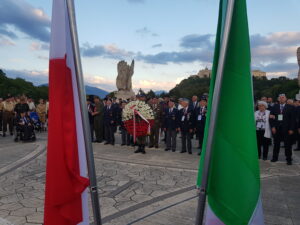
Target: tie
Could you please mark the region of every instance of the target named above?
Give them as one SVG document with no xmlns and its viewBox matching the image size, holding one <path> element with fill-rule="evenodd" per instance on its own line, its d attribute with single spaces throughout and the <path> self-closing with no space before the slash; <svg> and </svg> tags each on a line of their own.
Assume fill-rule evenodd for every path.
<svg viewBox="0 0 300 225">
<path fill-rule="evenodd" d="M 284 107 L 285 106 L 281 104 L 280 106 L 280 110 L 282 114 L 282 112 Z"/>
</svg>

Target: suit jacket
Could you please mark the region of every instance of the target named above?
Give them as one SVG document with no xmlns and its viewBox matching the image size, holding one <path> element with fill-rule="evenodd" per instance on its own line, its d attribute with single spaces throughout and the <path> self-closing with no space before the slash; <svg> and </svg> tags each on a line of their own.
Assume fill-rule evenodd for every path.
<svg viewBox="0 0 300 225">
<path fill-rule="evenodd" d="M 179 116 L 179 112 L 178 109 L 174 107 L 171 113 L 169 108 L 165 109 L 164 118 L 164 128 L 169 129 L 175 130 L 175 129 L 179 128 L 179 122 L 178 124 L 179 119 L 178 114 Z"/>
<path fill-rule="evenodd" d="M 189 108 L 193 110 L 193 111 L 197 111 L 195 110 L 199 107 L 199 103 L 197 101 L 195 105 L 194 106 L 194 102 L 192 102 L 189 104 Z"/>
<path fill-rule="evenodd" d="M 272 110 L 270 114 L 275 116 L 275 119 L 270 119 L 270 122 L 271 128 L 282 129 L 283 129 L 284 132 L 288 132 L 288 130 L 295 130 L 296 126 L 296 112 L 295 107 L 290 105 L 286 104 L 285 105 L 282 112 L 280 110 L 280 104 L 277 104 L 272 107 Z M 283 116 L 283 120 L 282 121 L 278 120 L 280 114 L 284 115 Z"/>
<path fill-rule="evenodd" d="M 179 121 L 180 127 L 183 132 L 186 132 L 190 130 L 195 128 L 195 116 L 193 108 L 190 107 L 189 106 L 185 112 L 185 108 L 182 108 L 179 112 Z"/>
<path fill-rule="evenodd" d="M 92 112 L 94 112 L 94 105 L 93 104 L 89 104 L 87 105 L 88 111 L 89 123 L 92 124 L 93 124 L 94 119 L 92 115 Z"/>
<path fill-rule="evenodd" d="M 107 125 L 115 126 L 118 119 L 117 116 L 117 111 L 116 107 L 114 107 L 111 105 L 110 107 L 106 106 L 105 105 L 104 112 L 104 124 Z"/>
<path fill-rule="evenodd" d="M 206 120 L 207 107 L 201 108 L 201 106 L 200 106 L 198 107 L 197 107 L 194 114 L 195 114 L 196 128 L 199 129 L 204 129 Z"/>
</svg>

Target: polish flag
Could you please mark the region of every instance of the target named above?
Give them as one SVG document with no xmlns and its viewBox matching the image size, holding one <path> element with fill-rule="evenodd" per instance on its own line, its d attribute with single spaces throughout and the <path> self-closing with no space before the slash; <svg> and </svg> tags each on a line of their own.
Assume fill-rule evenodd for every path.
<svg viewBox="0 0 300 225">
<path fill-rule="evenodd" d="M 51 32 L 50 57 L 49 70 L 49 100 L 50 104 L 48 138 L 45 202 L 44 225 L 89 225 L 88 198 L 87 188 L 89 183 L 87 168 L 87 164 L 81 114 L 75 73 L 74 58 L 72 47 L 68 14 L 65 0 L 53 0 L 53 6 Z"/>
</svg>

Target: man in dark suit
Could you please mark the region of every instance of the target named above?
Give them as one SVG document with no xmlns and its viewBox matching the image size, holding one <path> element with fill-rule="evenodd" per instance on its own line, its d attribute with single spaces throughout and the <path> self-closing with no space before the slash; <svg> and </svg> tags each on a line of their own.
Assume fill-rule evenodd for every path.
<svg viewBox="0 0 300 225">
<path fill-rule="evenodd" d="M 98 96 L 94 96 L 94 100 L 95 104 L 94 110 L 92 116 L 93 114 L 94 123 L 94 127 L 96 139 L 96 142 L 101 143 L 103 140 L 103 123 L 104 107 L 103 103 L 99 97 Z"/>
<path fill-rule="evenodd" d="M 188 99 L 184 99 L 182 100 L 182 104 L 183 108 L 179 111 L 179 119 L 180 129 L 182 137 L 182 149 L 180 153 L 184 153 L 184 152 L 188 151 L 189 154 L 192 154 L 192 149 L 191 140 L 195 126 L 194 113 L 193 109 L 189 107 L 189 101 Z"/>
<path fill-rule="evenodd" d="M 117 120 L 117 115 L 116 108 L 112 106 L 112 101 L 111 99 L 107 99 L 105 108 L 104 109 L 104 118 L 105 136 L 105 140 L 106 140 L 105 144 L 109 144 L 114 145 L 115 141 L 114 132 L 115 134 L 115 128 Z"/>
<path fill-rule="evenodd" d="M 168 103 L 168 107 L 166 110 L 165 108 L 163 128 L 166 133 L 166 143 L 167 145 L 165 151 L 171 150 L 172 148 L 172 152 L 175 152 L 176 150 L 176 139 L 177 133 L 179 129 L 178 119 L 179 113 L 178 109 L 174 107 L 175 105 L 175 103 L 173 99 L 170 99 Z"/>
<path fill-rule="evenodd" d="M 202 96 L 200 102 L 199 101 L 199 106 L 195 111 L 196 131 L 197 135 L 199 139 L 199 144 L 198 148 L 199 150 L 198 155 L 202 154 L 201 153 L 202 146 L 203 142 L 204 135 L 204 131 L 206 119 L 207 107 L 207 101 L 206 97 Z"/>
<path fill-rule="evenodd" d="M 292 151 L 291 147 L 292 147 L 293 136 L 296 125 L 296 114 L 295 109 L 293 106 L 286 104 L 287 99 L 285 95 L 281 94 L 279 97 L 279 104 L 274 105 L 270 114 L 270 123 L 272 131 L 274 138 L 274 142 L 273 157 L 271 162 L 275 162 L 278 161 L 278 157 L 280 149 L 280 144 L 283 140 L 284 143 L 286 160 L 288 165 L 292 165 Z"/>
<path fill-rule="evenodd" d="M 91 136 L 91 140 L 94 141 L 94 117 L 93 119 L 94 105 L 92 103 L 91 99 L 89 98 L 88 97 L 87 102 L 88 115 L 90 127 Z"/>
</svg>

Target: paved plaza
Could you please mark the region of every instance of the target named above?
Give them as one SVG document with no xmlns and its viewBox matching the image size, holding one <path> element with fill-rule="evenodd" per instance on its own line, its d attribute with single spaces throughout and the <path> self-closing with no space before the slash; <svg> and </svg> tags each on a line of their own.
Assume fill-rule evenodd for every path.
<svg viewBox="0 0 300 225">
<path fill-rule="evenodd" d="M 118 136 L 116 146 L 95 143 L 94 147 L 95 159 L 103 224 L 112 225 L 194 225 L 196 206 L 197 202 L 195 184 L 199 157 L 195 148 L 192 155 L 175 152 L 166 152 L 162 149 L 146 149 L 147 154 L 133 154 L 133 147 L 121 147 Z M 14 143 L 11 137 L 0 138 L 0 224 L 29 225 L 38 225 L 43 223 L 43 212 L 46 153 L 46 133 L 39 134 L 36 143 Z M 266 225 L 300 225 L 300 153 L 294 154 L 294 165 L 290 166 L 285 165 L 282 148 L 280 161 L 274 164 L 269 161 L 261 161 L 262 197 Z"/>
</svg>

